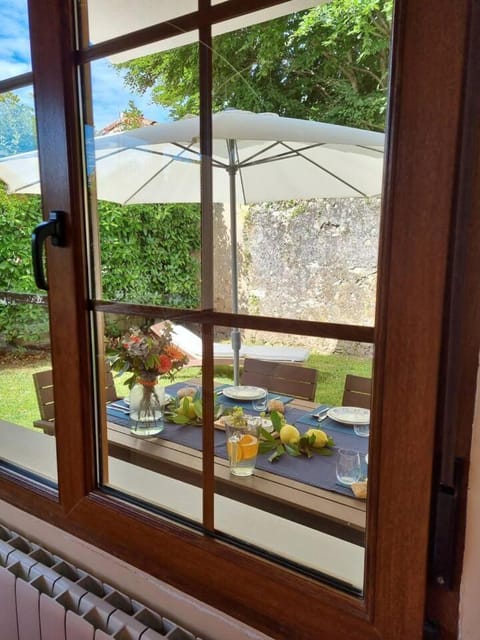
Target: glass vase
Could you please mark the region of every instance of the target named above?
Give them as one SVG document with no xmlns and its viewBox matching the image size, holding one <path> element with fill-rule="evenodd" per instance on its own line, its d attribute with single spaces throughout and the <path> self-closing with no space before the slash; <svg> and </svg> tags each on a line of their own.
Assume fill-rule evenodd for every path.
<svg viewBox="0 0 480 640">
<path fill-rule="evenodd" d="M 130 425 L 132 434 L 138 436 L 153 436 L 163 431 L 164 427 L 163 415 L 164 397 L 164 388 L 158 384 L 158 377 L 151 375 L 145 375 L 138 378 L 136 383 L 132 388 L 129 395 L 130 405 Z"/>
</svg>

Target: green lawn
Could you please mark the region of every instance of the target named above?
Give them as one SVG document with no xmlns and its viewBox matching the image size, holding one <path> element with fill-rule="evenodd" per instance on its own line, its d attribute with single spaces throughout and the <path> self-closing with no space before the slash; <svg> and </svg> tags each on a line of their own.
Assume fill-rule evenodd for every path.
<svg viewBox="0 0 480 640">
<path fill-rule="evenodd" d="M 37 403 L 32 377 L 33 372 L 51 368 L 50 360 L 46 358 L 27 364 L 16 362 L 0 363 L 0 418 L 32 429 L 33 421 L 39 418 Z M 334 405 L 341 405 L 345 377 L 347 373 L 366 376 L 371 376 L 371 358 L 339 355 L 323 355 L 312 353 L 305 364 L 319 370 L 319 382 L 317 388 L 316 401 Z M 221 382 L 231 382 L 233 378 L 233 367 L 224 365 L 216 368 L 216 381 Z M 200 367 L 186 367 L 176 375 L 176 381 L 187 380 L 193 377 L 200 377 Z M 119 377 L 116 381 L 117 391 L 120 396 L 128 395 L 128 389 Z M 168 380 L 163 380 L 164 384 L 168 384 Z"/>
</svg>

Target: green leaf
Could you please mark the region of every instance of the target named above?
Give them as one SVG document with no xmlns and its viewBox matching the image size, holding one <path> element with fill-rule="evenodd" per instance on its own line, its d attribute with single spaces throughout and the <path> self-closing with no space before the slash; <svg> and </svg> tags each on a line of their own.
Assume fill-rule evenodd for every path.
<svg viewBox="0 0 480 640">
<path fill-rule="evenodd" d="M 296 457 L 301 455 L 298 445 L 284 444 L 285 449 L 289 455 L 294 456 Z"/>
<path fill-rule="evenodd" d="M 276 448 L 276 443 L 272 442 L 262 441 L 259 443 L 259 447 L 258 451 L 260 454 L 264 454 L 269 452 Z"/>
<path fill-rule="evenodd" d="M 214 410 L 214 416 L 215 420 L 216 420 L 222 416 L 224 412 L 224 407 L 223 405 L 219 403 L 215 403 Z"/>
<path fill-rule="evenodd" d="M 279 412 L 275 411 L 270 412 L 270 416 L 274 430 L 278 432 L 279 433 L 283 424 L 283 419 Z"/>
<path fill-rule="evenodd" d="M 302 454 L 306 455 L 308 459 L 313 458 L 312 447 L 307 444 L 303 445 L 305 446 L 300 447 L 300 450 Z"/>
<path fill-rule="evenodd" d="M 176 414 L 172 417 L 172 422 L 183 425 L 188 424 L 190 423 L 190 419 L 187 417 L 182 415 Z"/>
<path fill-rule="evenodd" d="M 305 435 L 300 438 L 299 445 L 300 448 L 305 447 L 312 447 L 315 441 L 315 437 L 314 435 L 306 436 Z"/>
<path fill-rule="evenodd" d="M 193 406 L 196 414 L 199 419 L 202 419 L 203 411 L 202 403 L 201 400 L 198 399 L 194 401 Z"/>
<path fill-rule="evenodd" d="M 285 452 L 283 445 L 278 445 L 280 446 L 277 446 L 274 452 L 270 455 L 268 459 L 270 462 L 274 462 L 278 460 Z"/>
<path fill-rule="evenodd" d="M 260 427 L 259 430 L 259 434 L 264 440 L 275 443 L 277 442 L 277 439 L 269 432 L 262 427 Z"/>
<path fill-rule="evenodd" d="M 324 448 L 316 449 L 315 448 L 315 452 L 319 455 L 324 456 L 329 456 L 333 455 L 334 452 L 330 449 L 327 447 L 322 447 Z"/>
</svg>

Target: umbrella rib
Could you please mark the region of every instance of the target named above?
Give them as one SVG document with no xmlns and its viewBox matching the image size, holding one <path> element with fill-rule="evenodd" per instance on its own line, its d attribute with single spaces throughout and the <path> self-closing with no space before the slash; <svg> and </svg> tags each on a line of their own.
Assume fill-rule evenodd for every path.
<svg viewBox="0 0 480 640">
<path fill-rule="evenodd" d="M 238 167 L 248 166 L 255 163 L 251 161 L 257 157 L 266 153 L 280 144 L 280 141 L 275 141 L 262 149 L 251 155 L 243 161 L 238 163 Z M 237 157 L 238 155 L 238 145 L 237 147 Z M 271 161 L 267 159 L 266 161 Z"/>
<path fill-rule="evenodd" d="M 294 149 L 290 147 L 284 142 L 278 142 L 290 151 L 279 154 L 273 158 L 264 159 L 249 163 L 249 165 L 242 164 L 242 167 L 246 166 L 254 166 L 270 162 L 288 159 L 294 156 L 300 157 L 309 162 L 322 171 L 348 187 L 363 197 L 367 197 L 367 195 L 352 184 L 337 175 L 303 154 L 302 152 L 320 146 L 324 146 L 325 143 L 310 145 L 301 149 Z"/>
<path fill-rule="evenodd" d="M 384 150 L 373 147 L 371 147 L 367 145 L 355 145 L 358 146 L 360 148 L 368 150 L 381 155 L 384 155 Z"/>
<path fill-rule="evenodd" d="M 137 189 L 123 203 L 127 204 L 133 200 L 137 194 L 143 190 L 145 186 L 149 184 L 170 166 L 173 162 L 182 162 L 199 165 L 201 159 L 192 159 L 184 158 L 179 154 L 171 154 L 164 152 L 156 151 L 152 149 L 147 149 L 140 147 L 131 147 L 127 150 L 134 150 L 138 152 L 148 153 L 162 157 L 169 158 L 169 161 L 167 162 Z M 182 150 L 182 152 L 191 152 L 196 153 L 198 157 L 200 154 L 190 146 L 186 146 L 179 143 L 172 142 L 167 144 L 171 144 Z M 99 161 L 126 150 L 124 149 L 120 149 L 108 154 L 107 154 L 98 160 Z M 224 165 L 216 163 L 221 167 Z"/>
<path fill-rule="evenodd" d="M 189 146 L 186 146 L 176 142 L 173 142 L 174 145 L 180 148 L 190 152 L 196 153 L 199 159 L 198 159 L 197 163 L 200 163 L 200 152 L 193 149 Z M 212 157 L 212 163 L 214 167 L 228 169 L 228 164 L 220 161 Z M 184 162 L 189 162 L 189 160 L 185 158 Z M 177 156 L 171 156 L 175 159 Z"/>
<path fill-rule="evenodd" d="M 255 158 L 269 151 L 276 146 L 280 145 L 287 146 L 284 142 L 279 141 L 269 146 L 254 154 L 240 163 L 241 168 L 246 167 L 269 163 L 274 161 L 288 159 L 295 156 L 301 156 L 300 152 L 307 151 L 325 145 L 325 143 L 315 143 L 295 150 L 287 147 L 289 150 L 282 153 L 278 153 L 274 156 L 270 156 L 265 158 L 261 158 L 255 161 Z"/>
<path fill-rule="evenodd" d="M 34 186 L 40 184 L 40 180 L 36 180 L 36 181 L 28 183 L 29 184 L 24 184 L 17 188 L 12 191 L 7 191 L 8 194 L 11 195 L 19 193 L 24 193 L 24 191 L 20 191 Z"/>
<path fill-rule="evenodd" d="M 188 160 L 177 155 L 173 156 L 173 155 L 156 152 L 152 150 L 139 148 L 136 150 L 139 150 L 170 158 L 164 165 L 139 187 L 125 202 L 127 204 L 143 189 L 149 184 L 159 175 L 170 166 L 173 162 L 177 161 L 184 162 L 191 162 L 197 164 L 199 161 L 192 160 L 188 161 Z M 174 145 L 179 147 L 182 151 L 186 152 L 190 150 L 189 148 L 179 144 L 173 143 Z"/>
<path fill-rule="evenodd" d="M 102 160 L 110 158 L 117 154 L 123 153 L 126 151 L 133 151 L 155 155 L 171 159 L 173 161 L 195 164 L 200 164 L 200 153 L 191 147 L 182 145 L 174 142 L 164 143 L 166 144 L 170 144 L 177 147 L 182 150 L 196 154 L 198 159 L 183 158 L 181 155 L 169 153 L 162 151 L 157 151 L 153 149 L 148 149 L 141 147 L 132 147 L 115 149 L 110 153 L 104 155 L 97 159 L 97 162 L 101 162 Z M 212 158 L 213 165 L 219 168 L 227 168 L 228 165 Z M 162 168 L 169 166 L 170 162 Z"/>
<path fill-rule="evenodd" d="M 245 204 L 247 203 L 246 192 L 243 175 L 241 170 L 243 166 L 239 159 L 238 145 L 237 141 L 233 141 L 234 145 L 235 152 L 236 158 L 236 164 L 230 168 L 234 169 L 236 174 L 238 174 L 244 203 Z M 226 167 L 227 171 L 229 170 L 229 167 Z"/>
</svg>

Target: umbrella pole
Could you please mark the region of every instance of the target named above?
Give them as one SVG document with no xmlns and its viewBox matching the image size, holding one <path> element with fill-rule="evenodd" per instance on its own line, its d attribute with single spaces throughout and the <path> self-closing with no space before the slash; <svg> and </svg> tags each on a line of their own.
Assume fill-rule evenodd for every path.
<svg viewBox="0 0 480 640">
<path fill-rule="evenodd" d="M 232 300 L 232 313 L 238 314 L 238 275 L 237 252 L 237 231 L 236 208 L 236 175 L 237 171 L 235 159 L 235 142 L 231 139 L 227 139 L 227 145 L 229 156 L 229 166 L 228 170 L 229 176 L 230 206 L 230 224 L 231 246 Z M 239 379 L 241 339 L 240 330 L 237 328 L 232 328 L 231 333 L 231 341 L 233 353 L 233 363 L 234 385 L 239 385 Z"/>
</svg>

